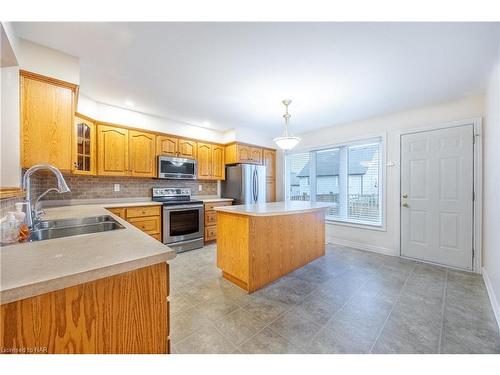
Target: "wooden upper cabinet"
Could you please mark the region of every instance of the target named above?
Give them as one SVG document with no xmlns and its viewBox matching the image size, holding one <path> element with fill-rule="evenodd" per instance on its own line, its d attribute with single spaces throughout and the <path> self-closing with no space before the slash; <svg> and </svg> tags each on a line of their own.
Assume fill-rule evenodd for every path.
<svg viewBox="0 0 500 375">
<path fill-rule="evenodd" d="M 250 158 L 252 163 L 258 164 L 262 164 L 262 148 L 255 147 L 251 147 L 250 150 Z"/>
<path fill-rule="evenodd" d="M 250 146 L 240 145 L 236 145 L 238 162 L 243 163 L 251 162 L 252 160 L 252 149 Z"/>
<path fill-rule="evenodd" d="M 97 126 L 97 170 L 99 175 L 118 176 L 129 175 L 129 130 L 117 127 L 99 124 Z"/>
<path fill-rule="evenodd" d="M 20 83 L 21 131 L 21 168 L 28 168 L 36 164 L 45 163 L 53 165 L 63 171 L 72 171 L 73 151 L 72 142 L 74 107 L 74 94 L 77 86 L 50 78 L 27 72 L 21 71 Z"/>
<path fill-rule="evenodd" d="M 212 145 L 210 144 L 202 143 L 198 142 L 197 147 L 197 178 L 200 179 L 208 179 L 208 180 L 212 179 Z"/>
<path fill-rule="evenodd" d="M 157 136 L 156 155 L 162 155 L 175 156 L 177 155 L 178 145 L 178 138 L 174 137 L 166 136 Z"/>
<path fill-rule="evenodd" d="M 75 115 L 74 119 L 73 140 L 73 160 L 72 171 L 75 174 L 90 175 L 96 175 L 96 126 L 93 121 L 83 116 Z"/>
<path fill-rule="evenodd" d="M 156 135 L 151 133 L 129 130 L 129 151 L 128 149 L 129 157 L 129 171 L 131 176 L 140 177 L 155 177 L 156 175 L 155 151 L 156 141 Z"/>
<path fill-rule="evenodd" d="M 225 164 L 245 163 L 258 164 L 263 164 L 263 150 L 261 147 L 257 147 L 249 145 L 237 143 L 233 143 L 225 146 Z"/>
<path fill-rule="evenodd" d="M 183 139 L 179 139 L 178 142 L 178 155 L 179 157 L 192 158 L 196 158 L 197 146 L 197 142 L 195 141 Z"/>
<path fill-rule="evenodd" d="M 276 151 L 274 150 L 267 149 L 263 149 L 263 163 L 266 167 L 266 174 L 267 178 L 271 178 L 275 179 L 276 177 Z"/>
<path fill-rule="evenodd" d="M 213 179 L 221 180 L 225 180 L 225 174 L 224 151 L 224 146 L 217 145 L 213 145 L 212 150 L 212 175 Z"/>
</svg>

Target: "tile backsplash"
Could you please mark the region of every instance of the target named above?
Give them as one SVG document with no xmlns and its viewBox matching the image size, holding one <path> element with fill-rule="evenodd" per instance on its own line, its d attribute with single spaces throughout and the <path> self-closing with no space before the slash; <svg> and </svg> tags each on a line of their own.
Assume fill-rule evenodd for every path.
<svg viewBox="0 0 500 375">
<path fill-rule="evenodd" d="M 64 174 L 64 177 L 71 191 L 71 192 L 60 194 L 56 192 L 48 193 L 42 200 L 94 199 L 109 198 L 129 198 L 150 197 L 152 187 L 186 187 L 191 188 L 193 195 L 217 195 L 217 181 L 195 180 L 173 180 L 142 178 L 125 177 L 91 176 L 83 176 L 68 174 Z M 34 198 L 49 188 L 57 186 L 55 177 L 49 173 L 37 173 L 31 177 Z M 120 191 L 114 192 L 114 184 L 120 184 Z M 197 190 L 200 184 L 202 187 L 202 191 Z"/>
<path fill-rule="evenodd" d="M 15 197 L 17 198 L 1 199 L 0 200 L 0 218 L 2 218 L 7 215 L 8 211 L 14 211 L 16 210 L 15 205 L 18 201 L 19 202 L 23 201 L 23 198 L 19 197 Z"/>
</svg>

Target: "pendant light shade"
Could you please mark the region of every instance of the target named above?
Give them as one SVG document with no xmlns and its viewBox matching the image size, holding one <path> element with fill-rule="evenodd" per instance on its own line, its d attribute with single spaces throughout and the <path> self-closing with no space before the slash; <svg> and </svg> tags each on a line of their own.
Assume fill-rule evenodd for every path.
<svg viewBox="0 0 500 375">
<path fill-rule="evenodd" d="M 277 145 L 280 149 L 285 150 L 290 150 L 294 148 L 301 140 L 301 138 L 289 134 L 288 129 L 288 123 L 291 116 L 288 112 L 288 107 L 292 101 L 288 99 L 282 101 L 286 108 L 286 112 L 283 116 L 285 120 L 285 126 L 283 136 L 272 139 Z"/>
<path fill-rule="evenodd" d="M 291 136 L 285 136 L 281 137 L 278 137 L 272 140 L 277 144 L 277 146 L 280 148 L 284 150 L 290 150 L 294 148 L 301 140 L 299 137 Z"/>
</svg>

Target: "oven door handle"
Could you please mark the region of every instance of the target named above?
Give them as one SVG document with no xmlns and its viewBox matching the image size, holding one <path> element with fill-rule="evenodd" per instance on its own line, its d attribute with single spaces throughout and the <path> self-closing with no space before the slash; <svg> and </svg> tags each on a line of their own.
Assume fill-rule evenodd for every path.
<svg viewBox="0 0 500 375">
<path fill-rule="evenodd" d="M 203 205 L 177 205 L 179 206 L 169 207 L 164 207 L 164 210 L 169 211 L 174 211 L 190 209 L 196 209 L 203 208 Z"/>
</svg>

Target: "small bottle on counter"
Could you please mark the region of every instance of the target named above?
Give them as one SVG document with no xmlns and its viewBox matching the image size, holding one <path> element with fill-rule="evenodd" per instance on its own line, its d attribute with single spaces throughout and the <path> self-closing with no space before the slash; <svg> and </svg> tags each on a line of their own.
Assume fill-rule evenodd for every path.
<svg viewBox="0 0 500 375">
<path fill-rule="evenodd" d="M 19 236 L 19 229 L 21 223 L 17 220 L 15 212 L 8 212 L 7 216 L 1 219 L 2 222 L 0 228 L 0 240 L 2 244 L 10 244 L 18 242 Z"/>
<path fill-rule="evenodd" d="M 19 202 L 15 204 L 16 210 L 16 218 L 19 222 L 18 242 L 24 242 L 28 240 L 30 233 L 29 227 L 28 226 L 25 222 L 26 212 L 26 203 L 24 202 Z"/>
</svg>

